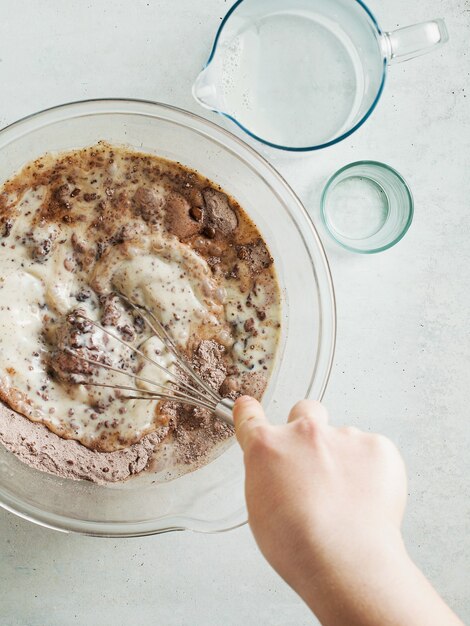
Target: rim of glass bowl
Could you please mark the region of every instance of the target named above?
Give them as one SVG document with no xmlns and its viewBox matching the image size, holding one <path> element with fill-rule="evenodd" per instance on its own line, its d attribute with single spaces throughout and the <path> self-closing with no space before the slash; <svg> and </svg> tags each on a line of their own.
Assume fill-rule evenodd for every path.
<svg viewBox="0 0 470 626">
<path fill-rule="evenodd" d="M 311 146 L 293 147 L 283 145 L 272 142 L 257 135 L 246 127 L 233 116 L 225 112 L 214 109 L 209 106 L 204 107 L 225 117 L 235 124 L 249 136 L 263 144 L 273 148 L 289 152 L 308 152 L 323 149 L 335 145 L 350 136 L 364 124 L 374 111 L 380 99 L 384 89 L 387 72 L 387 60 L 384 56 L 382 67 L 382 74 L 380 84 L 376 96 L 368 109 L 357 123 L 351 128 L 337 137 L 323 143 Z M 227 12 L 218 28 L 209 57 L 202 69 L 204 70 L 212 61 L 216 52 L 222 32 L 229 18 L 245 0 L 237 0 Z M 383 33 L 375 16 L 366 4 L 361 0 L 354 0 L 364 11 L 374 31 L 376 37 L 381 37 Z M 202 107 L 206 106 L 197 101 Z"/>
<path fill-rule="evenodd" d="M 19 138 L 39 128 L 64 120 L 96 114 L 132 113 L 171 121 L 187 127 L 189 122 L 192 130 L 208 137 L 224 149 L 233 153 L 257 173 L 279 199 L 291 216 L 313 264 L 313 259 L 310 251 L 315 245 L 322 265 L 323 277 L 326 281 L 327 289 L 320 299 L 321 316 L 327 316 L 326 323 L 330 329 L 330 344 L 325 346 L 324 339 L 320 344 L 320 350 L 326 363 L 318 397 L 322 399 L 331 373 L 336 341 L 336 301 L 330 269 L 322 243 L 311 219 L 301 202 L 289 185 L 267 160 L 241 139 L 207 119 L 180 108 L 154 101 L 123 98 L 102 98 L 76 101 L 55 106 L 24 117 L 0 130 L 0 149 Z M 157 520 L 147 520 L 139 522 L 107 522 L 84 521 L 44 511 L 2 491 L 0 486 L 0 506 L 22 518 L 46 527 L 65 532 L 69 531 L 102 537 L 125 537 L 150 535 L 179 530 L 190 530 L 207 533 L 222 532 L 245 525 L 246 521 L 221 528 L 204 520 L 172 515 L 158 518 L 158 528 L 155 528 Z M 309 231 L 305 235 L 298 223 L 298 218 L 292 215 L 289 205 L 294 205 L 305 223 L 301 225 Z M 315 366 L 308 385 L 306 396 L 310 395 L 317 370 Z M 275 188 L 277 184 L 285 194 L 283 199 Z M 314 240 L 309 243 L 306 238 L 307 234 Z M 315 274 L 319 274 L 316 266 Z"/>
</svg>

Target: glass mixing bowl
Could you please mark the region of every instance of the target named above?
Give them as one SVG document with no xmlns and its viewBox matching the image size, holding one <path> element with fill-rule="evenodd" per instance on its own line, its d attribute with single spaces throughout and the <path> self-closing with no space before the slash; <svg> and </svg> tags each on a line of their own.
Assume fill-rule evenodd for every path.
<svg viewBox="0 0 470 626">
<path fill-rule="evenodd" d="M 315 229 L 300 201 L 279 174 L 255 151 L 227 131 L 191 113 L 158 103 L 130 100 L 95 100 L 67 104 L 38 113 L 19 121 L 0 131 L 0 181 L 4 181 L 24 164 L 48 151 L 64 151 L 92 144 L 101 139 L 178 161 L 210 178 L 235 197 L 258 226 L 274 257 L 283 298 L 283 326 L 276 367 L 263 401 L 271 420 L 278 423 L 284 421 L 292 402 L 302 397 L 322 398 L 329 377 L 335 344 L 335 308 L 333 287 L 325 254 Z M 100 536 L 136 536 L 183 529 L 205 532 L 225 531 L 245 523 L 247 518 L 243 490 L 244 471 L 240 448 L 233 443 L 213 461 L 202 468 L 171 481 L 163 481 L 159 475 L 144 474 L 121 484 L 102 486 L 84 481 L 65 480 L 30 468 L 0 445 L 0 505 L 27 519 L 51 528 Z"/>
</svg>

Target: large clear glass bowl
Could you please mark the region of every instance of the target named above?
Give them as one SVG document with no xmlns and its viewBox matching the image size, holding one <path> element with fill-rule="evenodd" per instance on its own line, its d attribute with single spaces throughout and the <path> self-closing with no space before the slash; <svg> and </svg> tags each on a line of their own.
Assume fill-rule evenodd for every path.
<svg viewBox="0 0 470 626">
<path fill-rule="evenodd" d="M 106 99 L 65 104 L 30 116 L 0 131 L 0 181 L 5 180 L 25 163 L 49 151 L 64 151 L 92 144 L 101 139 L 172 159 L 197 170 L 219 184 L 239 201 L 260 229 L 274 257 L 283 297 L 283 327 L 276 367 L 263 401 L 272 422 L 283 422 L 293 401 L 303 397 L 322 398 L 329 377 L 335 344 L 335 308 L 333 287 L 325 254 L 315 229 L 300 201 L 279 174 L 254 150 L 224 129 L 188 112 L 153 102 Z M 247 522 L 243 488 L 244 471 L 240 448 L 234 442 L 213 461 L 202 468 L 169 482 L 160 481 L 158 475 L 144 474 L 121 484 L 101 486 L 84 481 L 65 480 L 31 469 L 0 445 L 0 504 L 7 509 L 34 522 L 63 531 L 72 531 L 101 536 L 136 536 L 183 529 L 205 532 L 224 531 Z"/>
</svg>

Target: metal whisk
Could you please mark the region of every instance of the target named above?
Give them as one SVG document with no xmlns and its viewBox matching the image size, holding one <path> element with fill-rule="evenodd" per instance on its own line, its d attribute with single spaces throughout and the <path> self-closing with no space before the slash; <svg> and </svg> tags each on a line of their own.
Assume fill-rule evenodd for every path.
<svg viewBox="0 0 470 626">
<path fill-rule="evenodd" d="M 122 374 L 132 379 L 154 386 L 160 390 L 151 391 L 132 386 L 101 383 L 93 381 L 82 383 L 88 385 L 109 388 L 134 392 L 140 395 L 128 395 L 125 399 L 142 399 L 171 400 L 191 406 L 199 407 L 211 410 L 217 418 L 228 424 L 233 426 L 233 408 L 234 402 L 228 398 L 223 398 L 204 381 L 181 355 L 177 347 L 165 328 L 151 310 L 144 306 L 136 303 L 120 292 L 114 293 L 135 310 L 144 321 L 153 334 L 161 340 L 167 350 L 172 353 L 180 370 L 188 377 L 186 381 L 178 372 L 172 372 L 139 349 L 80 312 L 75 312 L 74 316 L 83 320 L 97 328 L 123 345 L 133 352 L 164 372 L 178 387 L 173 388 L 139 375 L 99 361 L 87 358 L 70 349 L 66 349 L 67 353 L 82 361 L 98 367 Z"/>
</svg>

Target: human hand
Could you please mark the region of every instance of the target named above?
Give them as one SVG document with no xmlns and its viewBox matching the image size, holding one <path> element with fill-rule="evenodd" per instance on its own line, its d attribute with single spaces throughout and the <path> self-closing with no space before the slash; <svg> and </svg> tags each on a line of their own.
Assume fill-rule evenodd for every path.
<svg viewBox="0 0 470 626">
<path fill-rule="evenodd" d="M 406 501 L 406 474 L 404 464 L 396 447 L 386 437 L 361 432 L 354 428 L 335 428 L 329 425 L 326 409 L 318 402 L 302 401 L 293 406 L 286 425 L 276 426 L 270 425 L 260 404 L 251 398 L 243 397 L 237 400 L 234 411 L 237 438 L 244 452 L 246 475 L 246 496 L 250 527 L 264 556 L 285 580 L 304 598 L 324 624 L 374 624 L 424 624 L 432 626 L 436 613 L 425 616 L 408 607 L 402 618 L 395 606 L 397 593 L 405 604 L 407 587 L 421 585 L 454 617 L 410 560 L 403 545 L 400 529 Z M 439 625 L 459 622 L 442 620 Z M 393 617 L 394 612 L 399 614 L 398 621 Z"/>
</svg>

